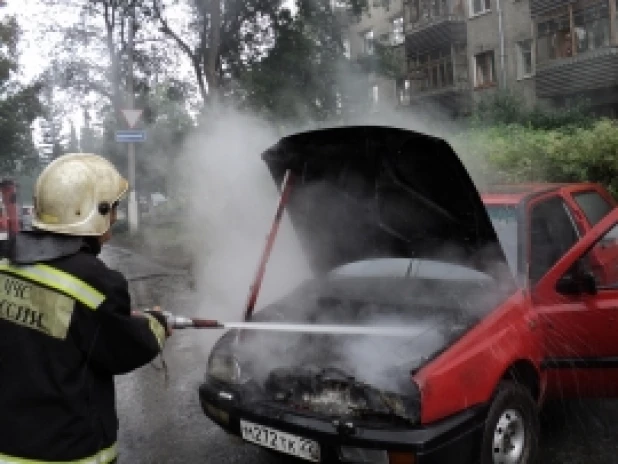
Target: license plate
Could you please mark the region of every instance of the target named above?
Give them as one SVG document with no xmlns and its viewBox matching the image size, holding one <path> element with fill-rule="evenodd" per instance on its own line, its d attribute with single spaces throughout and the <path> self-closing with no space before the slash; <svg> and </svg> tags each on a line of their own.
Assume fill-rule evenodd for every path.
<svg viewBox="0 0 618 464">
<path fill-rule="evenodd" d="M 242 438 L 250 442 L 284 453 L 303 459 L 314 462 L 320 462 L 320 447 L 317 442 L 283 432 L 267 427 L 249 422 L 244 420 L 240 420 L 240 426 Z"/>
</svg>

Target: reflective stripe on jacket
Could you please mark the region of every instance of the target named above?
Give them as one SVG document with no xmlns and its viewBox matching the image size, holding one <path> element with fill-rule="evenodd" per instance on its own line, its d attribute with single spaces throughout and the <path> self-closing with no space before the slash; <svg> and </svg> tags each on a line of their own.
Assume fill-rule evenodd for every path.
<svg viewBox="0 0 618 464">
<path fill-rule="evenodd" d="M 110 269 L 87 248 L 76 253 L 45 262 L 16 266 L 0 260 L 0 463 L 37 463 L 106 464 L 115 460 L 118 423 L 115 400 L 114 376 L 130 372 L 152 361 L 161 350 L 165 339 L 165 328 L 152 317 L 132 317 L 127 280 L 119 273 Z"/>
<path fill-rule="evenodd" d="M 117 457 L 117 449 L 115 444 L 101 451 L 95 455 L 77 460 L 60 462 L 56 461 L 46 461 L 26 459 L 4 455 L 0 453 L 0 464 L 111 464 Z"/>
</svg>

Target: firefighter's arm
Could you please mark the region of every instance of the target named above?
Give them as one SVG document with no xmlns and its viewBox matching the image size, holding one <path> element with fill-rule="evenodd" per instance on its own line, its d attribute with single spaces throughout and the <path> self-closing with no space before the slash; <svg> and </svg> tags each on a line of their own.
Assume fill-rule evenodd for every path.
<svg viewBox="0 0 618 464">
<path fill-rule="evenodd" d="M 116 375 L 127 373 L 146 364 L 154 359 L 162 350 L 167 334 L 165 316 L 153 313 L 144 313 L 138 316 L 133 316 L 131 312 L 131 302 L 126 279 L 119 273 L 111 271 L 106 276 L 106 299 L 96 310 L 83 313 L 76 323 L 77 327 L 78 338 L 88 360 L 92 365 L 111 374 Z"/>
</svg>

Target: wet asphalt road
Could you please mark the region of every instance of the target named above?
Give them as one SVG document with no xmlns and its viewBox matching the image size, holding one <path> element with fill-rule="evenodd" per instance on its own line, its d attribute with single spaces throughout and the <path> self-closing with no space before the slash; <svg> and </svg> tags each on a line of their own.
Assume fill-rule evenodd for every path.
<svg viewBox="0 0 618 464">
<path fill-rule="evenodd" d="M 117 399 L 120 422 L 120 464 L 161 464 L 226 463 L 276 464 L 298 462 L 271 454 L 228 435 L 204 416 L 198 403 L 197 388 L 203 377 L 209 349 L 220 331 L 196 331 L 187 330 L 176 332 L 165 348 L 164 360 L 167 367 L 167 379 L 160 360 L 128 375 L 117 377 Z M 552 405 L 545 410 L 542 420 L 542 443 L 541 464 L 618 464 L 618 400 L 582 400 Z M 123 272 L 131 282 L 131 291 L 136 307 L 150 307 L 157 304 L 179 313 L 195 316 L 198 305 L 195 293 L 189 289 L 187 275 L 181 271 L 173 271 L 121 248 L 105 247 L 102 257 L 110 266 Z M 206 307 L 208 302 L 199 302 L 201 307 Z"/>
</svg>

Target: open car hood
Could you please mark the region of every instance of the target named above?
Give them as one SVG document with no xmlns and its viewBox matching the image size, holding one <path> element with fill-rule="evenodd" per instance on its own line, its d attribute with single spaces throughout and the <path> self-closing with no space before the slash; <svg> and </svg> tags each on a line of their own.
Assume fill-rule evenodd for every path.
<svg viewBox="0 0 618 464">
<path fill-rule="evenodd" d="M 356 126 L 325 129 L 299 133 L 283 138 L 262 155 L 276 183 L 280 188 L 288 169 L 291 175 L 292 188 L 286 208 L 314 271 L 321 274 L 347 263 L 379 257 L 402 257 L 431 258 L 468 266 L 513 284 L 505 256 L 476 187 L 456 154 L 448 143 L 441 139 L 404 129 L 373 126 Z"/>
</svg>

